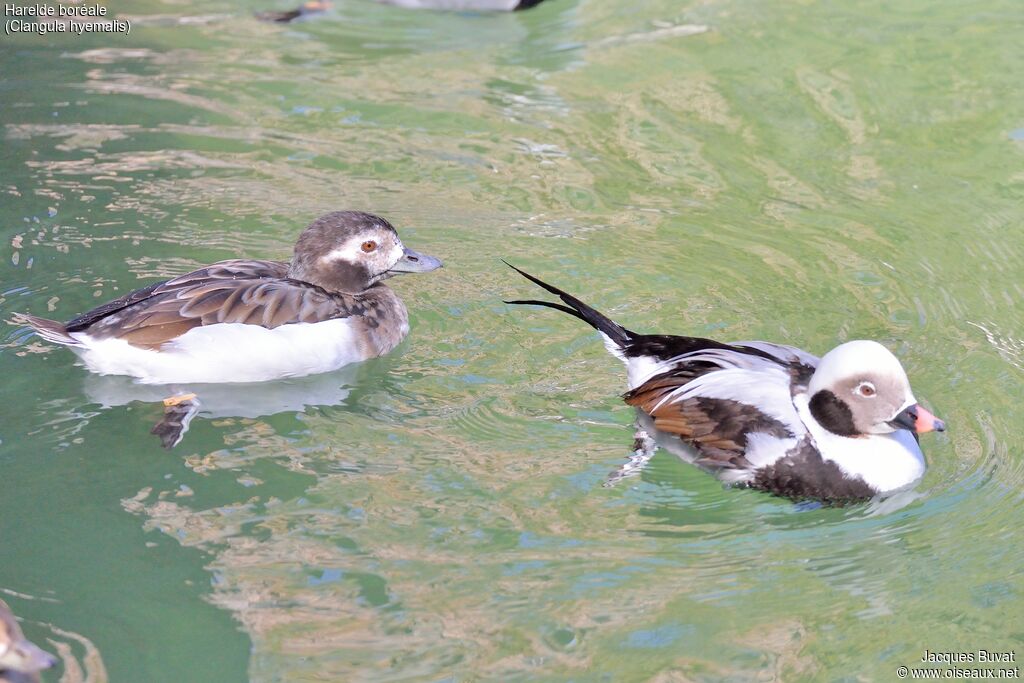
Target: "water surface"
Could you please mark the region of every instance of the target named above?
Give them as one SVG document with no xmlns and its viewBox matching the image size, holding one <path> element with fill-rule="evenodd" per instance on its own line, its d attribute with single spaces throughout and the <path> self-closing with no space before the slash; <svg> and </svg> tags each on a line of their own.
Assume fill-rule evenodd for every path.
<svg viewBox="0 0 1024 683">
<path fill-rule="evenodd" d="M 127 383 L 90 378 L 70 357 L 9 325 L 0 350 L 4 406 L 0 430 L 0 588 L 33 639 L 64 655 L 65 665 L 46 680 L 175 681 L 877 681 L 932 651 L 1024 650 L 1022 381 L 1024 377 L 1024 153 L 1020 8 L 1013 2 L 792 3 L 551 0 L 529 12 L 497 16 L 408 12 L 359 0 L 344 0 L 324 16 L 282 27 L 250 18 L 265 2 L 123 0 L 109 7 L 134 25 L 129 37 L 20 36 L 0 43 L 2 319 L 20 311 L 65 318 L 139 286 L 221 258 L 287 256 L 297 232 L 318 213 L 341 208 L 371 209 L 392 219 L 408 245 L 445 259 L 444 271 L 394 281 L 411 312 L 413 333 L 396 353 L 298 393 L 331 397 L 269 416 L 247 413 L 196 420 L 181 446 L 167 453 L 148 432 L 161 410 Z M 552 311 L 504 306 L 500 300 L 538 294 L 498 261 L 504 257 L 578 294 L 632 329 L 789 342 L 819 354 L 850 338 L 877 338 L 899 355 L 920 398 L 948 422 L 951 431 L 923 439 L 931 469 L 910 500 L 844 509 L 807 509 L 754 492 L 729 490 L 668 454 L 658 454 L 640 476 L 608 489 L 601 484 L 632 446 L 631 413 L 619 400 L 624 374 L 590 329 Z"/>
</svg>

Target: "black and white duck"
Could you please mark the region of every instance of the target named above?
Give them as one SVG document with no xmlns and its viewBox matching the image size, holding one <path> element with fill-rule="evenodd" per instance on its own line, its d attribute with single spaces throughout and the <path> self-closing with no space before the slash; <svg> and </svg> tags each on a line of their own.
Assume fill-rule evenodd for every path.
<svg viewBox="0 0 1024 683">
<path fill-rule="evenodd" d="M 571 295 L 515 267 L 520 274 L 561 299 L 562 303 L 522 299 L 506 303 L 546 306 L 579 318 L 599 331 L 608 350 L 627 365 L 628 388 L 624 401 L 637 409 L 639 426 L 660 446 L 716 475 L 724 483 L 750 487 L 788 498 L 842 504 L 911 488 L 923 475 L 927 466 L 918 442 L 918 434 L 946 429 L 944 423 L 918 403 L 899 359 L 876 341 L 860 340 L 843 343 L 820 358 L 794 347 L 760 341 L 727 343 L 697 337 L 641 334 L 630 331 Z"/>
</svg>

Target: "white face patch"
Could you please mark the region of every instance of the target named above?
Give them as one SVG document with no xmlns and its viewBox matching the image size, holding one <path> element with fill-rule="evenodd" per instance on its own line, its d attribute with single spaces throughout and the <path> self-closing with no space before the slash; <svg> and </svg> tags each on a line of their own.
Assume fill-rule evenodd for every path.
<svg viewBox="0 0 1024 683">
<path fill-rule="evenodd" d="M 404 248 L 401 242 L 396 236 L 375 231 L 368 231 L 347 239 L 341 246 L 332 249 L 320 258 L 321 262 L 329 263 L 334 262 L 362 263 L 367 265 L 371 273 L 378 274 L 385 272 L 395 265 L 404 256 Z M 374 243 L 376 247 L 368 252 L 363 249 L 363 245 L 370 242 Z"/>
<path fill-rule="evenodd" d="M 375 233 L 365 233 L 349 239 L 342 245 L 325 254 L 321 259 L 323 261 L 338 261 L 342 260 L 352 262 L 364 259 L 367 254 L 373 254 L 376 250 L 369 252 L 363 251 L 362 245 L 367 242 L 371 242 L 378 243 L 379 236 Z"/>
<path fill-rule="evenodd" d="M 400 240 L 396 240 L 396 244 L 394 246 L 391 250 L 390 257 L 389 261 L 390 261 L 392 265 L 398 262 L 404 255 L 404 246 Z"/>
</svg>

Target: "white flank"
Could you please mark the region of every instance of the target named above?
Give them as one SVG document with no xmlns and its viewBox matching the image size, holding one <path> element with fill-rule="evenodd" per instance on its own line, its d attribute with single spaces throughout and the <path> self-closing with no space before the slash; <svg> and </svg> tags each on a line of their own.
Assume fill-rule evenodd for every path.
<svg viewBox="0 0 1024 683">
<path fill-rule="evenodd" d="M 762 432 L 749 432 L 746 434 L 747 442 L 745 452 L 746 459 L 750 461 L 753 469 L 758 469 L 769 466 L 786 455 L 788 451 L 796 446 L 799 440 L 798 438 L 781 438 Z"/>
<path fill-rule="evenodd" d="M 632 390 L 657 375 L 672 369 L 675 363 L 660 361 L 651 356 L 638 356 L 626 359 L 628 388 Z"/>
<path fill-rule="evenodd" d="M 129 375 L 147 384 L 257 382 L 288 377 L 296 377 L 332 371 L 350 363 L 363 360 L 368 357 L 359 347 L 357 336 L 347 319 L 336 319 L 322 322 L 286 324 L 273 329 L 247 324 L 217 324 L 194 328 L 157 351 L 139 348 L 117 339 L 98 340 L 82 333 L 71 334 L 83 344 L 73 348 L 92 372 L 110 375 Z"/>
<path fill-rule="evenodd" d="M 924 474 L 926 467 L 923 454 L 910 431 L 900 429 L 890 434 L 861 436 L 852 438 L 839 436 L 824 429 L 810 414 L 808 394 L 799 394 L 793 401 L 802 419 L 815 440 L 822 458 L 836 463 L 846 475 L 860 477 L 871 487 L 883 493 L 904 488 L 918 481 Z"/>
</svg>

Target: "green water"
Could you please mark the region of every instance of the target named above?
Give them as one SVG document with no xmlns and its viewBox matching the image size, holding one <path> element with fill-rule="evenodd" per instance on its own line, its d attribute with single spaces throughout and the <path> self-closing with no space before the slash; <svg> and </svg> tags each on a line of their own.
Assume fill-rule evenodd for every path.
<svg viewBox="0 0 1024 683">
<path fill-rule="evenodd" d="M 407 12 L 361 0 L 342 0 L 324 17 L 283 27 L 249 18 L 268 2 L 117 0 L 110 10 L 133 23 L 129 36 L 0 37 L 0 318 L 22 311 L 65 318 L 142 285 L 224 257 L 286 257 L 299 230 L 320 212 L 349 207 L 390 217 L 409 246 L 445 259 L 444 271 L 393 281 L 411 311 L 412 335 L 394 354 L 328 381 L 328 404 L 261 417 L 197 418 L 181 446 L 167 453 L 148 432 L 162 411 L 126 385 L 91 379 L 70 355 L 7 325 L 0 350 L 0 595 L 24 618 L 25 633 L 65 661 L 46 681 L 452 681 L 887 681 L 931 651 L 1024 650 L 1024 436 L 1024 221 L 1024 46 L 1018 2 L 808 2 L 552 0 L 529 12 L 498 16 Z M 810 510 L 754 492 L 725 490 L 709 476 L 661 452 L 640 476 L 608 489 L 601 484 L 632 447 L 631 412 L 618 399 L 625 375 L 589 328 L 552 311 L 504 306 L 500 300 L 538 293 L 499 262 L 504 257 L 573 291 L 633 329 L 791 342 L 819 354 L 848 338 L 877 338 L 899 354 L 920 398 L 948 422 L 950 431 L 922 439 L 931 466 L 914 499 L 896 505 Z"/>
</svg>

